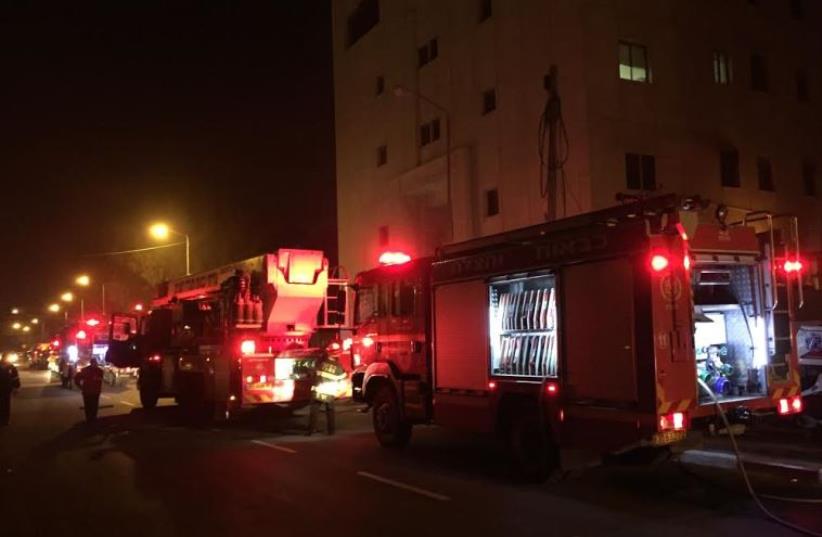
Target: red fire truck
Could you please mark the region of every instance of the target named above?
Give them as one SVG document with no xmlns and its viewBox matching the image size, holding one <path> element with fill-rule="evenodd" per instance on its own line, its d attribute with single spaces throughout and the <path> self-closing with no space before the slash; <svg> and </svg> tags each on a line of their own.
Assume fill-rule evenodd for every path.
<svg viewBox="0 0 822 537">
<path fill-rule="evenodd" d="M 707 220 L 704 201 L 665 196 L 442 247 L 433 258 L 411 260 L 396 252 L 383 256 L 384 266 L 359 274 L 355 282 L 355 337 L 344 346 L 351 348 L 353 397 L 369 403 L 377 439 L 383 446 L 401 446 L 409 441 L 413 424 L 429 423 L 481 432 L 495 432 L 507 439 L 517 466 L 530 475 L 543 475 L 558 462 L 560 448 L 582 448 L 602 453 L 622 451 L 641 446 L 668 446 L 683 440 L 693 420 L 714 415 L 708 394 L 699 392 L 697 374 L 703 378 L 729 410 L 772 411 L 787 414 L 801 411 L 796 353 L 791 341 L 790 318 L 795 307 L 793 271 L 799 251 L 779 245 L 770 214 L 749 215 L 743 223 L 726 224 L 724 210 Z M 775 265 L 775 249 L 781 247 L 787 272 Z M 769 225 L 761 237 L 752 225 L 761 219 Z"/>
<path fill-rule="evenodd" d="M 210 409 L 217 418 L 246 406 L 273 403 L 295 405 L 310 401 L 313 357 L 298 350 L 305 349 L 317 325 L 318 312 L 325 299 L 328 285 L 328 262 L 321 251 L 282 249 L 274 252 L 162 284 L 149 312 L 144 316 L 119 313 L 112 315 L 108 361 L 118 367 L 139 367 L 138 384 L 142 406 L 153 409 L 160 397 L 174 397 L 181 406 Z"/>
</svg>

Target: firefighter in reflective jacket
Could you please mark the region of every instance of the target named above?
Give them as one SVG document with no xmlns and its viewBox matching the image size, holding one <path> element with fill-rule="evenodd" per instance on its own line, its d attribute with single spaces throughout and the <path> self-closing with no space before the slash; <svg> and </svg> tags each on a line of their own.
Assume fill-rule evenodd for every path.
<svg viewBox="0 0 822 537">
<path fill-rule="evenodd" d="M 310 435 L 315 431 L 318 415 L 321 408 L 325 411 L 327 434 L 333 435 L 335 431 L 335 399 L 345 393 L 346 372 L 342 366 L 332 357 L 324 353 L 323 357 L 318 359 L 318 363 L 316 364 L 314 385 L 312 387 L 312 399 L 309 412 L 309 422 L 307 434 Z"/>
<path fill-rule="evenodd" d="M 88 366 L 75 375 L 74 380 L 75 384 L 81 388 L 84 402 L 84 406 L 86 421 L 90 423 L 96 421 L 99 405 L 99 400 L 102 388 L 103 374 L 103 370 L 98 365 L 96 360 L 93 358 Z"/>
</svg>

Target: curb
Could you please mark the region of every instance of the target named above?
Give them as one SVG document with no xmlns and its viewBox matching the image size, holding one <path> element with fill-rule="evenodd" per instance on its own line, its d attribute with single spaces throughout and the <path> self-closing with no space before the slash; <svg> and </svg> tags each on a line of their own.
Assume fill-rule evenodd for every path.
<svg viewBox="0 0 822 537">
<path fill-rule="evenodd" d="M 747 469 L 757 472 L 788 474 L 795 477 L 800 477 L 822 485 L 822 464 L 814 463 L 802 460 L 768 457 L 743 453 L 742 459 Z M 737 456 L 733 453 L 729 452 L 694 449 L 685 451 L 679 455 L 679 460 L 685 464 L 717 468 L 736 471 L 737 467 Z"/>
</svg>

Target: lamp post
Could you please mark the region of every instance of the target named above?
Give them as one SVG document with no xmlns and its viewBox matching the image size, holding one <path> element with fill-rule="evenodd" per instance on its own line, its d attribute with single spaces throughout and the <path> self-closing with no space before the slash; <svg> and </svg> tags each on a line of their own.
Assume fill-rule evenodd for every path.
<svg viewBox="0 0 822 537">
<path fill-rule="evenodd" d="M 186 275 L 191 275 L 190 266 L 190 238 L 188 234 L 177 231 L 173 229 L 165 223 L 160 222 L 154 224 L 149 227 L 149 232 L 152 237 L 158 240 L 165 241 L 172 234 L 185 238 Z"/>
<path fill-rule="evenodd" d="M 423 94 L 400 85 L 395 85 L 393 91 L 395 97 L 406 97 L 413 96 L 435 108 L 443 113 L 445 119 L 446 139 L 446 170 L 447 204 L 450 224 L 451 240 L 454 240 L 454 221 L 452 195 L 451 156 L 451 136 L 450 113 L 449 109 Z"/>
<path fill-rule="evenodd" d="M 92 280 L 90 276 L 86 274 L 82 274 L 75 279 L 75 284 L 82 287 L 91 287 Z M 105 282 L 101 282 L 101 313 L 105 318 L 106 308 L 106 295 Z M 84 311 L 83 302 L 83 297 L 81 297 L 81 312 Z M 81 318 L 84 315 L 81 313 Z"/>
</svg>

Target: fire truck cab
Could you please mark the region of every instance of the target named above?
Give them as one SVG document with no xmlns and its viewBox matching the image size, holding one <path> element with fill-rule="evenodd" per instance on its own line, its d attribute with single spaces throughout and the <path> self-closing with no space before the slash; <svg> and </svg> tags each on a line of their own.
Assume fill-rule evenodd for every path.
<svg viewBox="0 0 822 537">
<path fill-rule="evenodd" d="M 149 312 L 143 316 L 119 313 L 111 316 L 108 361 L 119 367 L 139 367 L 138 384 L 142 406 L 153 409 L 160 397 L 174 397 L 181 406 L 212 410 L 216 418 L 244 407 L 270 403 L 299 406 L 310 401 L 311 383 L 302 357 L 286 356 L 284 350 L 305 349 L 317 323 L 317 314 L 324 300 L 328 283 L 328 262 L 321 251 L 288 249 L 281 250 L 162 284 Z"/>
<path fill-rule="evenodd" d="M 693 420 L 715 415 L 708 396 L 698 388 L 697 375 L 705 379 L 727 407 L 788 413 L 801 409 L 796 353 L 792 350 L 788 314 L 792 307 L 790 275 L 774 269 L 776 243 L 771 233 L 760 239 L 749 222 L 733 226 L 704 215 L 703 204 L 673 196 L 664 196 L 443 247 L 431 258 L 408 260 L 391 253 L 388 264 L 359 274 L 355 282 L 355 335 L 350 343 L 353 395 L 370 406 L 376 438 L 383 446 L 402 446 L 409 441 L 413 424 L 426 423 L 504 436 L 519 468 L 531 475 L 543 475 L 558 462 L 561 448 L 579 448 L 604 454 L 645 446 L 669 446 L 684 440 Z M 779 292 L 785 293 L 782 311 L 775 306 Z"/>
</svg>

